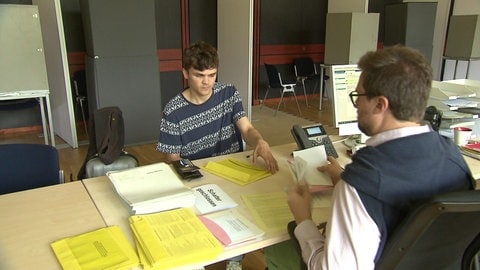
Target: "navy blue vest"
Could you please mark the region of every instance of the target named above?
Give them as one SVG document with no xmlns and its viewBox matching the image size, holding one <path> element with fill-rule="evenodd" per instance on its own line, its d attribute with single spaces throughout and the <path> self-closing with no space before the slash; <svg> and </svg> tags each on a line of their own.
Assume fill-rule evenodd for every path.
<svg viewBox="0 0 480 270">
<path fill-rule="evenodd" d="M 375 147 L 367 146 L 356 152 L 352 159 L 352 163 L 347 165 L 342 175 L 344 181 L 356 188 L 361 200 L 372 219 L 376 222 L 381 234 L 381 243 L 375 261 L 379 258 L 389 235 L 410 209 L 417 203 L 434 195 L 453 191 L 473 189 L 475 184 L 469 168 L 458 150 L 451 140 L 442 136 L 435 132 L 429 132 L 416 135 L 408 136 L 389 141 Z"/>
</svg>

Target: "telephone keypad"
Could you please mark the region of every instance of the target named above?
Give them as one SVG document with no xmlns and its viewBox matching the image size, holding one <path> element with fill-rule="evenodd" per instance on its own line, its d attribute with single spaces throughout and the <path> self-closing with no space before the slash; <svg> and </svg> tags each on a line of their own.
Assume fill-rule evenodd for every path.
<svg viewBox="0 0 480 270">
<path fill-rule="evenodd" d="M 324 145 L 327 156 L 332 156 L 336 158 L 338 158 L 338 154 L 335 149 L 329 137 L 330 136 L 319 136 L 309 140 L 312 142 L 312 146 L 315 146 Z"/>
</svg>

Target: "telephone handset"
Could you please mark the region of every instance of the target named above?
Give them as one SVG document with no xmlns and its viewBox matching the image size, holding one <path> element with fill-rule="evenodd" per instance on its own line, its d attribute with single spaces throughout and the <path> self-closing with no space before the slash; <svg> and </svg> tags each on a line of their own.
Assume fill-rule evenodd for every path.
<svg viewBox="0 0 480 270">
<path fill-rule="evenodd" d="M 297 144 L 300 149 L 304 149 L 320 145 L 325 145 L 326 154 L 333 157 L 338 158 L 338 155 L 328 135 L 325 131 L 324 127 L 320 124 L 316 124 L 314 125 L 304 126 L 294 125 L 291 131 L 292 135 L 294 138 Z"/>
</svg>

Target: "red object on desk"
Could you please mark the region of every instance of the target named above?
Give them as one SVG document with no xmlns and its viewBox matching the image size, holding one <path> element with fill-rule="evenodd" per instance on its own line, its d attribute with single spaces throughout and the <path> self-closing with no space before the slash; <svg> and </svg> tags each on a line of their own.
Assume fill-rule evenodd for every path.
<svg viewBox="0 0 480 270">
<path fill-rule="evenodd" d="M 467 144 L 462 147 L 472 150 L 473 150 L 480 153 L 480 143 L 475 143 L 471 144 Z"/>
</svg>

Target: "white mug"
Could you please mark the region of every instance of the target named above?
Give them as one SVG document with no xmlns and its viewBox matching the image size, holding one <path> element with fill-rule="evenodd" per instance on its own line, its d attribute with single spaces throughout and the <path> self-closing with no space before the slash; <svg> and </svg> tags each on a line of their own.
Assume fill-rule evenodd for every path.
<svg viewBox="0 0 480 270">
<path fill-rule="evenodd" d="M 454 142 L 458 145 L 466 145 L 468 142 L 470 138 L 472 133 L 472 129 L 465 127 L 455 127 L 454 130 Z"/>
</svg>

